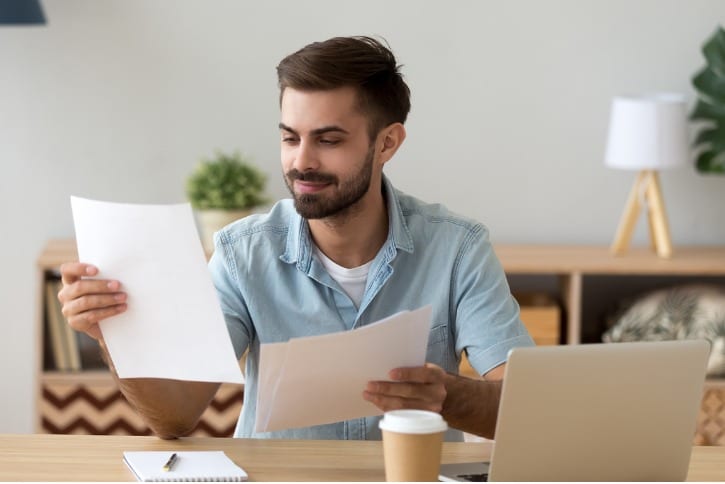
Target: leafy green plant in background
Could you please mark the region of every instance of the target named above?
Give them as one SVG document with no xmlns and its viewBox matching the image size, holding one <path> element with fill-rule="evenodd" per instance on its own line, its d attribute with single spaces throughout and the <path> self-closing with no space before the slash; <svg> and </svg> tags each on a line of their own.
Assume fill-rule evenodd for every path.
<svg viewBox="0 0 725 484">
<path fill-rule="evenodd" d="M 692 77 L 692 82 L 698 94 L 698 100 L 690 116 L 694 120 L 704 121 L 694 142 L 694 146 L 697 151 L 696 168 L 703 173 L 712 173 L 725 174 L 725 31 L 719 25 L 717 29 L 707 40 L 701 49 L 708 64 Z"/>
<path fill-rule="evenodd" d="M 262 204 L 267 201 L 263 194 L 266 184 L 266 176 L 253 165 L 249 159 L 236 152 L 232 154 L 217 152 L 215 157 L 209 160 L 203 159 L 187 180 L 186 191 L 191 205 L 198 210 L 218 209 L 229 210 L 247 210 Z"/>
</svg>

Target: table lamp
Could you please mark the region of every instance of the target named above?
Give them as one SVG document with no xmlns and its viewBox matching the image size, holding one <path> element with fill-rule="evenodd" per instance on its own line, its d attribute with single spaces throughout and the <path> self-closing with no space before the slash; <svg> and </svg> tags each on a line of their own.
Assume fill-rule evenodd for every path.
<svg viewBox="0 0 725 484">
<path fill-rule="evenodd" d="M 686 164 L 690 157 L 687 124 L 686 103 L 683 95 L 665 93 L 641 96 L 623 96 L 613 98 L 605 160 L 606 165 L 613 168 L 640 171 L 631 191 L 611 248 L 613 255 L 621 255 L 627 251 L 641 207 L 647 207 L 651 245 L 659 257 L 668 258 L 672 256 L 672 246 L 658 172 Z"/>
</svg>

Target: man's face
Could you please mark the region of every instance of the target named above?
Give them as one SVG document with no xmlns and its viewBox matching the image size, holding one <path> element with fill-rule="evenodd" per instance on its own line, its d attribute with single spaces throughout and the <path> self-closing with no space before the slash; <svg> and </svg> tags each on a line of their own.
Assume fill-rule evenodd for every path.
<svg viewBox="0 0 725 484">
<path fill-rule="evenodd" d="M 374 144 L 369 141 L 366 117 L 355 108 L 356 95 L 353 88 L 343 88 L 327 91 L 302 91 L 286 88 L 282 97 L 280 130 L 281 140 L 281 159 L 285 182 L 293 197 L 296 209 L 301 216 L 308 219 L 345 216 L 368 192 L 375 167 Z"/>
</svg>

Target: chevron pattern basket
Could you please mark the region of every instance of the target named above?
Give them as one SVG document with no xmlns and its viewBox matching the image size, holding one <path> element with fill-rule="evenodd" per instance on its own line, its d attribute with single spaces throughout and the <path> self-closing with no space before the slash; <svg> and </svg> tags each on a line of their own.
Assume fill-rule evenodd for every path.
<svg viewBox="0 0 725 484">
<path fill-rule="evenodd" d="M 698 417 L 697 432 L 695 443 L 701 445 L 716 445 L 721 446 L 725 445 L 725 387 L 715 387 L 706 389 Z"/>
<path fill-rule="evenodd" d="M 151 431 L 143 422 L 126 400 L 113 381 L 109 379 L 107 382 L 45 382 L 42 387 L 39 412 L 41 431 L 45 433 L 66 434 L 122 435 L 150 435 Z M 242 385 L 223 384 L 191 435 L 195 436 L 232 437 L 242 405 L 243 391 Z"/>
</svg>

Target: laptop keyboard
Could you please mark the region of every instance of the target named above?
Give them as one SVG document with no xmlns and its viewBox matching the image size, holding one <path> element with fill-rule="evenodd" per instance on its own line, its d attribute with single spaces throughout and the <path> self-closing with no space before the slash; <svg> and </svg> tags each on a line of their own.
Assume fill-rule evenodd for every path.
<svg viewBox="0 0 725 484">
<path fill-rule="evenodd" d="M 465 481 L 474 482 L 488 482 L 488 473 L 478 473 L 476 474 L 465 474 L 457 475 L 457 477 Z"/>
</svg>

